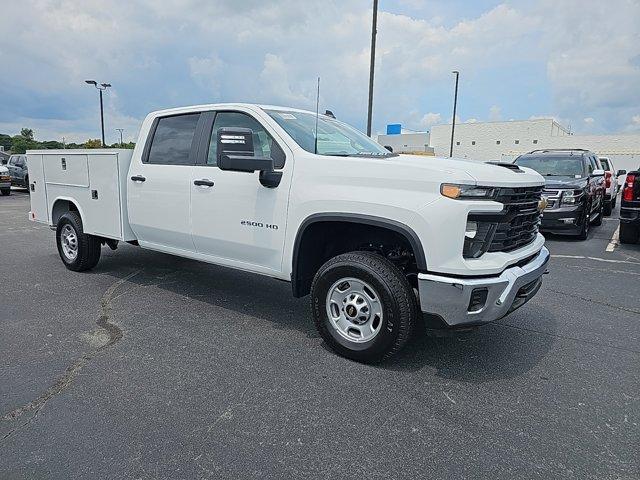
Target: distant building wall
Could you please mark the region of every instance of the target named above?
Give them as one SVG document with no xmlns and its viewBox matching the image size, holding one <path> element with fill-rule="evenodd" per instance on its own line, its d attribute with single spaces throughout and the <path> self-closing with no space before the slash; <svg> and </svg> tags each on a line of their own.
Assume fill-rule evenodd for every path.
<svg viewBox="0 0 640 480">
<path fill-rule="evenodd" d="M 567 129 L 551 119 L 504 122 L 485 122 L 456 124 L 454 144 L 454 157 L 483 161 L 500 160 L 504 161 L 513 159 L 519 155 L 536 149 L 555 148 L 582 148 L 594 151 L 597 155 L 610 156 L 616 169 L 636 170 L 640 165 L 640 134 L 578 135 L 570 135 Z M 431 143 L 436 155 L 448 157 L 451 132 L 451 125 L 436 125 L 431 128 Z"/>
<path fill-rule="evenodd" d="M 407 133 L 387 135 L 378 135 L 377 142 L 382 145 L 392 147 L 395 153 L 408 153 L 412 152 L 433 153 L 433 149 L 429 146 L 430 142 L 430 136 L 429 132 L 419 132 L 415 133 Z"/>
</svg>

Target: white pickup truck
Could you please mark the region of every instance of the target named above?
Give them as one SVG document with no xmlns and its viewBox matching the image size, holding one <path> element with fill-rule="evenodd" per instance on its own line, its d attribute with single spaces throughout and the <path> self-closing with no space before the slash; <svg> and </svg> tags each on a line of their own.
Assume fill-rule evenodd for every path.
<svg viewBox="0 0 640 480">
<path fill-rule="evenodd" d="M 402 348 L 420 317 L 448 328 L 477 326 L 500 318 L 529 300 L 538 290 L 550 256 L 537 229 L 545 200 L 540 200 L 544 179 L 532 170 L 506 164 L 493 165 L 461 160 L 394 154 L 351 127 L 329 116 L 290 108 L 244 104 L 216 104 L 152 112 L 145 118 L 135 150 L 29 150 L 31 204 L 30 219 L 55 228 L 59 255 L 67 268 L 78 272 L 96 267 L 103 244 L 115 249 L 120 241 L 146 248 L 290 281 L 294 297 L 311 294 L 312 316 L 323 339 L 338 353 L 358 361 L 375 362 L 389 357 Z"/>
</svg>

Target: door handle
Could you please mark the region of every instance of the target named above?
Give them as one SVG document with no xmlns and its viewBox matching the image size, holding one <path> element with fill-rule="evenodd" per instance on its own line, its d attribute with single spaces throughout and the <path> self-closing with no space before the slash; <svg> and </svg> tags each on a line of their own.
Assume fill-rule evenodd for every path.
<svg viewBox="0 0 640 480">
<path fill-rule="evenodd" d="M 198 180 L 194 180 L 194 185 L 199 186 L 213 187 L 214 186 L 214 182 L 207 179 L 202 179 Z"/>
<path fill-rule="evenodd" d="M 143 182 L 147 179 L 143 176 L 137 175 L 135 175 L 131 177 L 131 180 L 135 182 Z"/>
</svg>

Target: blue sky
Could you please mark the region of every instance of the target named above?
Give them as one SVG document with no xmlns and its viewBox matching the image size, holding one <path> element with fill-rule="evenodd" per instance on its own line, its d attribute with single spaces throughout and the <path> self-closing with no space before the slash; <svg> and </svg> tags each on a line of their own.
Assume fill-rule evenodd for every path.
<svg viewBox="0 0 640 480">
<path fill-rule="evenodd" d="M 116 141 L 115 128 L 124 128 L 127 139 L 133 139 L 143 117 L 151 110 L 198 103 L 245 101 L 313 108 L 316 76 L 322 76 L 321 105 L 361 129 L 365 127 L 372 1 L 366 0 L 318 1 L 284 0 L 269 2 L 258 0 L 143 0 L 132 2 L 85 0 L 29 0 L 5 5 L 0 20 L 0 59 L 5 71 L 0 77 L 0 133 L 16 134 L 22 126 L 35 128 L 37 138 L 77 141 L 99 137 L 98 93 L 83 82 L 87 77 L 114 84 L 105 98 L 107 142 Z M 461 71 L 458 115 L 461 122 L 554 117 L 577 133 L 640 132 L 640 4 L 639 0 L 583 1 L 470 1 L 380 0 L 373 130 L 383 132 L 387 123 L 402 123 L 407 129 L 422 130 L 451 119 L 454 68 Z"/>
</svg>

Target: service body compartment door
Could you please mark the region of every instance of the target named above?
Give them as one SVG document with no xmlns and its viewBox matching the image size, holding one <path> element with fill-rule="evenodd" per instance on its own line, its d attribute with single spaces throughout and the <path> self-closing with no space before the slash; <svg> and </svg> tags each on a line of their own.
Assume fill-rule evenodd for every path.
<svg viewBox="0 0 640 480">
<path fill-rule="evenodd" d="M 27 162 L 29 166 L 30 198 L 31 209 L 29 215 L 29 219 L 43 223 L 49 223 L 49 214 L 47 206 L 47 201 L 43 162 L 43 154 L 27 154 L 28 159 Z"/>
<path fill-rule="evenodd" d="M 44 171 L 47 184 L 53 184 L 82 187 L 88 187 L 89 183 L 88 160 L 86 154 L 69 153 L 71 154 L 63 153 L 65 154 L 56 154 L 46 155 L 46 160 L 44 163 Z"/>
<path fill-rule="evenodd" d="M 88 159 L 89 181 L 89 199 L 86 203 L 85 209 L 84 228 L 86 232 L 110 238 L 120 239 L 122 235 L 121 207 L 120 202 L 121 197 L 119 187 L 118 163 L 117 154 L 89 154 Z"/>
</svg>

